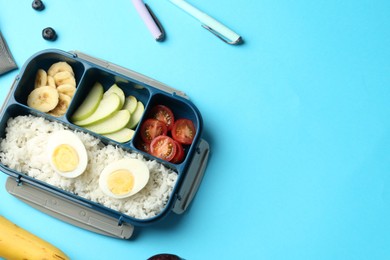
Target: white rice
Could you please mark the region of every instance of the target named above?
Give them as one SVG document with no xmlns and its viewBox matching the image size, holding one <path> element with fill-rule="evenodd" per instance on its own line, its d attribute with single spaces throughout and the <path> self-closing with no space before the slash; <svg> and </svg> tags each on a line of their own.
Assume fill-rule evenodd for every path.
<svg viewBox="0 0 390 260">
<path fill-rule="evenodd" d="M 6 137 L 0 141 L 0 162 L 10 168 L 64 190 L 105 206 L 112 209 L 138 219 L 147 219 L 157 215 L 163 210 L 171 194 L 177 179 L 177 173 L 154 160 L 147 160 L 140 154 L 123 150 L 122 148 L 111 145 L 105 145 L 97 138 L 91 135 L 81 132 L 73 131 L 81 140 L 85 146 L 88 154 L 88 165 L 86 171 L 80 176 L 74 179 L 68 179 L 56 174 L 50 165 L 46 151 L 47 140 L 50 133 L 68 128 L 62 124 L 49 121 L 41 117 L 30 116 L 18 116 L 8 120 L 6 130 Z M 100 173 L 106 165 L 112 162 L 124 158 L 135 158 L 145 162 L 150 171 L 150 178 L 148 184 L 138 193 L 126 199 L 114 199 L 105 195 L 100 189 L 98 183 Z"/>
</svg>

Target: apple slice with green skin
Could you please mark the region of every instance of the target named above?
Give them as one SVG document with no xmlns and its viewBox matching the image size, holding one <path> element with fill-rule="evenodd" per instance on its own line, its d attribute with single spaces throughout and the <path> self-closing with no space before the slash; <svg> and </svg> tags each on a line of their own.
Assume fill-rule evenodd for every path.
<svg viewBox="0 0 390 260">
<path fill-rule="evenodd" d="M 100 102 L 97 108 L 94 112 L 93 114 L 83 120 L 78 121 L 74 121 L 73 123 L 79 126 L 85 126 L 96 123 L 105 119 L 109 117 L 115 112 L 119 110 L 121 108 L 120 103 L 120 99 L 118 95 L 114 93 L 111 94 L 105 97 L 103 95 L 103 99 Z"/>
<path fill-rule="evenodd" d="M 133 96 L 127 96 L 125 99 L 125 101 L 122 109 L 127 109 L 129 110 L 131 114 L 133 114 L 137 106 L 137 99 Z"/>
<path fill-rule="evenodd" d="M 133 114 L 132 115 L 130 120 L 128 124 L 127 125 L 128 128 L 133 129 L 134 129 L 139 122 L 144 112 L 144 106 L 142 102 L 138 101 L 137 104 L 137 106 Z"/>
<path fill-rule="evenodd" d="M 125 95 L 123 91 L 117 84 L 113 84 L 108 90 L 104 92 L 103 97 L 109 96 L 110 94 L 114 93 L 118 95 L 120 99 L 120 106 L 121 108 L 124 104 L 125 100 Z"/>
<path fill-rule="evenodd" d="M 103 97 L 103 86 L 98 82 L 96 82 L 91 89 L 84 100 L 74 113 L 71 118 L 72 121 L 78 121 L 86 119 L 88 117 L 94 113 Z"/>
<path fill-rule="evenodd" d="M 115 132 L 108 134 L 107 134 L 102 135 L 108 138 L 111 139 L 120 143 L 124 143 L 129 141 L 133 138 L 135 131 L 126 127 L 122 129 L 116 132 Z"/>
<path fill-rule="evenodd" d="M 129 111 L 125 109 L 117 111 L 112 115 L 104 120 L 98 122 L 91 125 L 88 125 L 83 128 L 85 128 L 95 133 L 104 135 L 105 134 L 110 134 L 118 131 L 126 127 L 127 123 L 129 122 L 131 115 Z"/>
</svg>

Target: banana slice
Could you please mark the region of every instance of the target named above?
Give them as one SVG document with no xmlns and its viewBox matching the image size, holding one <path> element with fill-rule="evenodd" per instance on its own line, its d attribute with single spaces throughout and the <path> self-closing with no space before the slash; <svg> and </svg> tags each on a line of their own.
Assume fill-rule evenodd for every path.
<svg viewBox="0 0 390 260">
<path fill-rule="evenodd" d="M 69 106 L 72 98 L 67 95 L 60 93 L 59 94 L 59 101 L 57 105 L 54 109 L 49 112 L 49 114 L 54 116 L 59 117 L 65 114 Z"/>
<path fill-rule="evenodd" d="M 76 83 L 75 78 L 70 72 L 66 71 L 56 73 L 54 76 L 53 75 L 56 86 L 59 86 L 65 84 L 69 84 L 74 86 L 75 87 L 76 87 Z"/>
<path fill-rule="evenodd" d="M 55 81 L 53 76 L 49 76 L 48 74 L 47 79 L 47 85 L 53 88 L 57 88 L 56 87 Z"/>
<path fill-rule="evenodd" d="M 42 112 L 47 112 L 54 109 L 57 105 L 59 101 L 59 94 L 57 90 L 49 86 L 43 86 L 33 90 L 29 95 L 27 101 L 27 105 L 32 108 L 34 108 Z"/>
<path fill-rule="evenodd" d="M 66 62 L 58 62 L 53 64 L 52 64 L 50 68 L 48 69 L 47 74 L 51 76 L 53 76 L 58 73 L 61 72 L 66 71 L 70 73 L 74 76 L 74 73 L 72 67 Z"/>
<path fill-rule="evenodd" d="M 73 97 L 76 90 L 75 86 L 68 84 L 65 84 L 58 86 L 57 89 L 58 92 L 66 95 L 72 98 Z"/>
<path fill-rule="evenodd" d="M 46 86 L 47 84 L 47 75 L 46 71 L 42 69 L 38 69 L 37 73 L 36 74 L 35 79 L 34 88 L 37 88 L 42 86 Z"/>
</svg>

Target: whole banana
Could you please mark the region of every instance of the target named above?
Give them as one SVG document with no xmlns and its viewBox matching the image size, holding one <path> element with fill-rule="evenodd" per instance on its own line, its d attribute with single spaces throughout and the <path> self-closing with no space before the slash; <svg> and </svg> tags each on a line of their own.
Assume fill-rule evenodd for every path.
<svg viewBox="0 0 390 260">
<path fill-rule="evenodd" d="M 4 217 L 0 215 L 0 257 L 9 260 L 32 260 L 36 259 L 57 260 L 69 260 L 69 257 L 59 249 L 48 242 L 20 227 L 15 224 Z"/>
</svg>

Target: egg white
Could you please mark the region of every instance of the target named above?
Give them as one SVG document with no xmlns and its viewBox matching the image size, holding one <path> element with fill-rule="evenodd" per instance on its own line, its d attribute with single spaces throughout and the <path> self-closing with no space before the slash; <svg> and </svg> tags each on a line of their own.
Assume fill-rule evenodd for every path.
<svg viewBox="0 0 390 260">
<path fill-rule="evenodd" d="M 84 145 L 77 135 L 75 135 L 72 131 L 68 130 L 61 130 L 51 134 L 48 140 L 47 147 L 48 155 L 50 164 L 56 173 L 64 177 L 69 178 L 75 178 L 79 176 L 86 170 L 88 162 L 88 157 L 86 149 Z M 67 172 L 63 172 L 57 169 L 57 168 L 52 161 L 52 157 L 53 153 L 58 146 L 64 144 L 71 146 L 78 154 L 79 162 L 75 170 Z"/>
<path fill-rule="evenodd" d="M 137 193 L 143 189 L 147 183 L 150 175 L 149 170 L 145 163 L 140 160 L 136 159 L 122 159 L 111 163 L 106 166 L 101 173 L 99 179 L 99 186 L 103 193 L 110 197 L 114 198 L 119 199 L 125 198 L 133 195 Z M 120 170 L 126 170 L 132 173 L 134 178 L 134 185 L 132 190 L 125 194 L 119 195 L 112 193 L 109 188 L 107 183 L 109 175 L 114 172 Z"/>
</svg>

